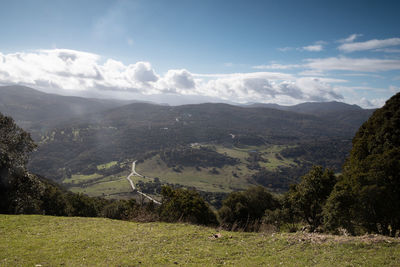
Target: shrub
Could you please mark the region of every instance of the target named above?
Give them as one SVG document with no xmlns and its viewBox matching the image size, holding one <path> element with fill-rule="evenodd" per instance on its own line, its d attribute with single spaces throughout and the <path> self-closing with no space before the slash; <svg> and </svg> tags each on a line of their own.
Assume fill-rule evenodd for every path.
<svg viewBox="0 0 400 267">
<path fill-rule="evenodd" d="M 264 215 L 266 210 L 274 210 L 279 207 L 279 202 L 270 194 L 266 188 L 259 186 L 255 187 L 252 187 L 245 191 L 230 193 L 224 201 L 222 206 L 218 212 L 222 225 L 228 229 L 237 228 L 247 231 L 257 230 L 257 228 L 261 222 L 261 220 Z"/>
<path fill-rule="evenodd" d="M 160 208 L 160 220 L 168 222 L 175 222 L 179 221 L 205 225 L 217 225 L 217 220 L 215 214 L 201 196 L 196 191 L 182 188 L 174 189 L 169 186 L 163 186 L 161 191 L 162 199 L 162 204 Z"/>
</svg>

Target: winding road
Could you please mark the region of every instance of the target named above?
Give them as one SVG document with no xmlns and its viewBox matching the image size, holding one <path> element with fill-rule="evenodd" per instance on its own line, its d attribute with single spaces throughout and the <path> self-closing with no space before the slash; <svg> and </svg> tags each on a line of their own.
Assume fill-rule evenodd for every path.
<svg viewBox="0 0 400 267">
<path fill-rule="evenodd" d="M 130 178 L 133 176 L 136 176 L 144 178 L 144 177 L 135 171 L 136 161 L 135 159 L 132 164 L 132 170 L 130 174 L 128 175 L 126 179 L 129 181 L 133 191 L 136 192 L 150 200 L 159 205 L 161 205 L 161 203 L 160 202 L 156 200 L 144 193 L 136 189 L 136 188 L 133 182 Z"/>
</svg>

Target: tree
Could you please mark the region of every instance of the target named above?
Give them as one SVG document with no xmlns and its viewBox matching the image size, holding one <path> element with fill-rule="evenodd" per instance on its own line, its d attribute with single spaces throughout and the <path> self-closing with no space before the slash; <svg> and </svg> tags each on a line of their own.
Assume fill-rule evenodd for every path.
<svg viewBox="0 0 400 267">
<path fill-rule="evenodd" d="M 337 220 L 331 220 L 331 224 L 332 228 L 340 226 L 348 228 L 354 227 L 361 227 L 367 231 L 394 236 L 400 228 L 400 92 L 386 102 L 385 106 L 375 111 L 368 121 L 363 124 L 356 134 L 353 140 L 353 146 L 349 157 L 345 163 L 343 169 L 343 178 L 335 189 L 332 198 L 329 202 L 330 207 L 334 207 L 334 202 L 338 200 L 338 196 L 342 196 L 342 200 L 341 205 L 351 212 L 348 214 L 339 214 L 335 208 L 327 209 L 326 214 L 332 213 L 336 215 Z M 351 216 L 351 221 L 346 220 L 345 216 Z"/>
<path fill-rule="evenodd" d="M 175 189 L 169 186 L 163 186 L 161 191 L 162 199 L 162 204 L 160 208 L 160 219 L 169 222 L 173 222 L 180 221 L 206 225 L 217 225 L 217 219 L 214 213 L 198 192 L 188 189 L 181 188 Z"/>
<path fill-rule="evenodd" d="M 19 174 L 25 171 L 25 165 L 27 161 L 29 153 L 33 150 L 36 146 L 31 138 L 29 134 L 16 125 L 12 118 L 4 116 L 0 112 L 0 176 L 3 182 L 8 176 L 15 174 Z"/>
<path fill-rule="evenodd" d="M 232 228 L 234 226 L 244 230 L 257 230 L 253 229 L 260 221 L 264 215 L 266 210 L 274 210 L 279 207 L 279 202 L 269 193 L 267 189 L 261 186 L 253 187 L 241 192 L 231 192 L 223 202 L 222 206 L 218 213 L 223 225 L 228 228 Z"/>
<path fill-rule="evenodd" d="M 338 233 L 338 229 L 341 227 L 345 228 L 350 234 L 356 234 L 356 230 L 353 224 L 354 212 L 351 208 L 354 203 L 354 198 L 353 193 L 351 187 L 347 184 L 343 182 L 343 176 L 340 176 L 337 183 L 331 193 L 323 209 L 324 223 L 325 230 L 335 233 Z"/>
<path fill-rule="evenodd" d="M 34 176 L 30 175 L 26 172 L 25 165 L 28 158 L 28 155 L 35 147 L 30 135 L 15 124 L 12 118 L 4 116 L 0 112 L 0 212 L 6 212 L 19 213 L 23 212 L 32 213 L 36 211 L 40 205 L 32 199 L 37 199 L 37 195 L 34 189 L 41 190 Z M 34 194 L 29 194 L 33 192 Z"/>
<path fill-rule="evenodd" d="M 310 226 L 310 231 L 314 231 L 322 224 L 323 214 L 323 208 L 336 182 L 336 178 L 332 170 L 326 169 L 324 170 L 322 166 L 313 166 L 311 170 L 305 175 L 301 179 L 300 183 L 292 187 L 288 194 L 288 200 L 294 210 L 298 215 L 303 220 Z"/>
</svg>

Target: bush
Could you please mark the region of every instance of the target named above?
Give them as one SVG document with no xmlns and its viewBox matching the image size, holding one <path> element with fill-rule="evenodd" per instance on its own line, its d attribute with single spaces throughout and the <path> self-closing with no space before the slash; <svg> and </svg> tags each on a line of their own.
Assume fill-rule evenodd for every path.
<svg viewBox="0 0 400 267">
<path fill-rule="evenodd" d="M 222 206 L 218 212 L 222 226 L 231 229 L 238 228 L 247 231 L 252 231 L 257 229 L 261 222 L 261 220 L 264 215 L 266 210 L 274 210 L 279 207 L 279 202 L 270 194 L 266 188 L 260 186 L 256 187 L 252 187 L 245 191 L 230 193 L 224 201 Z"/>
<path fill-rule="evenodd" d="M 136 210 L 138 209 L 138 205 L 136 203 L 133 199 L 128 201 L 126 200 L 117 200 L 113 201 L 102 209 L 101 215 L 104 217 L 112 219 L 121 219 L 119 220 L 131 218 Z"/>
<path fill-rule="evenodd" d="M 179 221 L 205 225 L 217 225 L 217 219 L 214 213 L 198 192 L 182 188 L 174 189 L 169 186 L 163 186 L 161 191 L 162 199 L 162 204 L 160 208 L 160 220 L 168 222 L 175 222 Z"/>
</svg>

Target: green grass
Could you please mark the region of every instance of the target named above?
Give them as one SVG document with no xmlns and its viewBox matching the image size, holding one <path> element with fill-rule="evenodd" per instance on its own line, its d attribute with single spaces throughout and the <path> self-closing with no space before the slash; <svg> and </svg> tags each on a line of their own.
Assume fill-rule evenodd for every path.
<svg viewBox="0 0 400 267">
<path fill-rule="evenodd" d="M 79 174 L 75 174 L 71 175 L 71 178 L 64 179 L 63 182 L 65 184 L 78 184 L 92 180 L 97 179 L 101 177 L 102 177 L 102 175 L 95 173 L 94 174 L 86 175 Z"/>
<path fill-rule="evenodd" d="M 32 215 L 0 215 L 0 266 L 7 266 L 110 266 L 172 266 L 176 265 L 203 266 L 216 266 L 220 265 L 237 266 L 400 266 L 400 243 L 392 239 L 386 239 L 376 243 L 365 241 L 359 238 L 347 238 L 343 241 L 336 241 L 333 236 L 322 242 L 303 241 L 303 234 L 275 234 L 245 233 L 220 231 L 222 237 L 215 240 L 209 237 L 218 231 L 212 228 L 181 224 L 153 223 L 138 223 L 97 218 L 59 217 Z"/>
<path fill-rule="evenodd" d="M 251 170 L 247 168 L 248 161 L 246 160 L 249 156 L 248 152 L 256 150 L 261 153 L 268 162 L 259 162 L 260 166 L 274 171 L 278 166 L 289 166 L 298 165 L 291 159 L 283 157 L 278 153 L 288 146 L 277 145 L 256 147 L 254 146 L 240 147 L 226 147 L 219 145 L 213 146 L 218 153 L 224 154 L 239 159 L 240 163 L 234 166 L 225 166 L 221 168 L 217 168 L 219 174 L 214 174 L 209 171 L 213 168 L 201 168 L 201 172 L 192 167 L 186 167 L 180 172 L 175 172 L 172 168 L 168 168 L 165 163 L 161 160 L 159 156 L 155 156 L 137 165 L 136 169 L 138 173 L 152 178 L 157 177 L 163 182 L 174 183 L 195 187 L 200 190 L 211 192 L 230 192 L 236 190 L 240 190 L 248 188 L 251 184 L 251 175 L 257 172 L 256 170 Z M 234 177 L 233 173 L 236 173 L 238 177 Z M 278 154 L 280 159 L 276 158 Z"/>
<path fill-rule="evenodd" d="M 228 156 L 240 159 L 241 162 L 243 163 L 247 162 L 246 159 L 249 155 L 247 154 L 251 151 L 257 151 L 261 153 L 263 158 L 267 160 L 267 162 L 259 162 L 259 165 L 266 168 L 270 170 L 275 170 L 279 167 L 287 167 L 297 165 L 293 160 L 294 159 L 285 158 L 279 153 L 284 149 L 289 146 L 279 145 L 262 146 L 258 147 L 254 146 L 238 147 L 230 147 L 230 148 L 219 145 L 216 146 L 216 151 L 223 154 L 226 153 Z M 281 157 L 279 160 L 277 156 Z"/>
<path fill-rule="evenodd" d="M 120 194 L 124 194 L 132 192 L 131 186 L 126 178 L 127 174 L 121 172 L 121 174 L 109 176 L 99 179 L 94 182 L 84 186 L 73 186 L 68 189 L 73 192 L 78 193 L 83 193 L 93 197 L 102 196 L 110 198 Z"/>
<path fill-rule="evenodd" d="M 267 162 L 259 162 L 259 165 L 268 169 L 273 170 L 281 166 L 292 166 L 297 164 L 291 159 L 281 157 L 280 152 L 288 146 L 274 145 L 255 147 L 256 146 L 237 147 L 225 147 L 221 145 L 213 145 L 217 152 L 239 159 L 240 163 L 234 166 L 225 166 L 221 168 L 216 168 L 219 173 L 215 174 L 210 171 L 214 168 L 201 168 L 200 171 L 193 167 L 186 167 L 180 172 L 175 172 L 172 168 L 168 168 L 158 155 L 146 160 L 142 163 L 136 165 L 136 171 L 147 178 L 142 178 L 134 176 L 131 179 L 136 183 L 140 180 L 145 182 L 157 177 L 164 183 L 168 183 L 179 184 L 190 187 L 194 187 L 200 190 L 210 192 L 229 192 L 246 189 L 252 184 L 251 176 L 257 172 L 257 170 L 251 170 L 247 168 L 249 152 L 255 150 L 261 153 L 263 158 L 267 159 Z M 127 196 L 130 191 L 129 183 L 125 178 L 129 173 L 131 162 L 127 162 L 126 171 L 105 177 L 97 173 L 89 175 L 74 174 L 70 178 L 63 181 L 64 185 L 68 186 L 71 191 L 84 193 L 90 196 L 104 196 L 108 198 L 119 197 L 123 195 Z M 107 169 L 118 164 L 117 160 L 96 166 L 98 170 Z M 234 174 L 238 175 L 235 178 Z"/>
<path fill-rule="evenodd" d="M 219 174 L 214 174 L 210 172 L 213 168 L 203 168 L 199 171 L 192 167 L 186 167 L 180 172 L 175 172 L 172 168 L 168 168 L 166 164 L 162 161 L 158 155 L 142 163 L 136 165 L 136 170 L 138 173 L 150 178 L 158 177 L 162 182 L 175 183 L 181 184 L 187 186 L 193 186 L 200 190 L 211 192 L 229 192 L 235 189 L 244 189 L 248 187 L 249 183 L 247 179 L 254 171 L 248 170 L 244 164 L 240 164 L 235 166 L 225 166 L 222 168 L 217 168 Z M 233 172 L 237 173 L 239 177 L 233 177 Z M 145 178 L 140 180 L 146 181 L 149 180 Z"/>
<path fill-rule="evenodd" d="M 99 165 L 97 167 L 98 170 L 108 169 L 116 165 L 117 165 L 118 162 L 116 161 L 111 161 L 111 162 Z"/>
<path fill-rule="evenodd" d="M 225 154 L 231 157 L 235 158 L 240 159 L 241 162 L 246 162 L 246 158 L 248 157 L 248 151 L 244 149 L 237 148 L 235 147 L 229 148 L 219 145 L 217 146 L 215 146 L 217 152 L 223 154 Z"/>
</svg>

